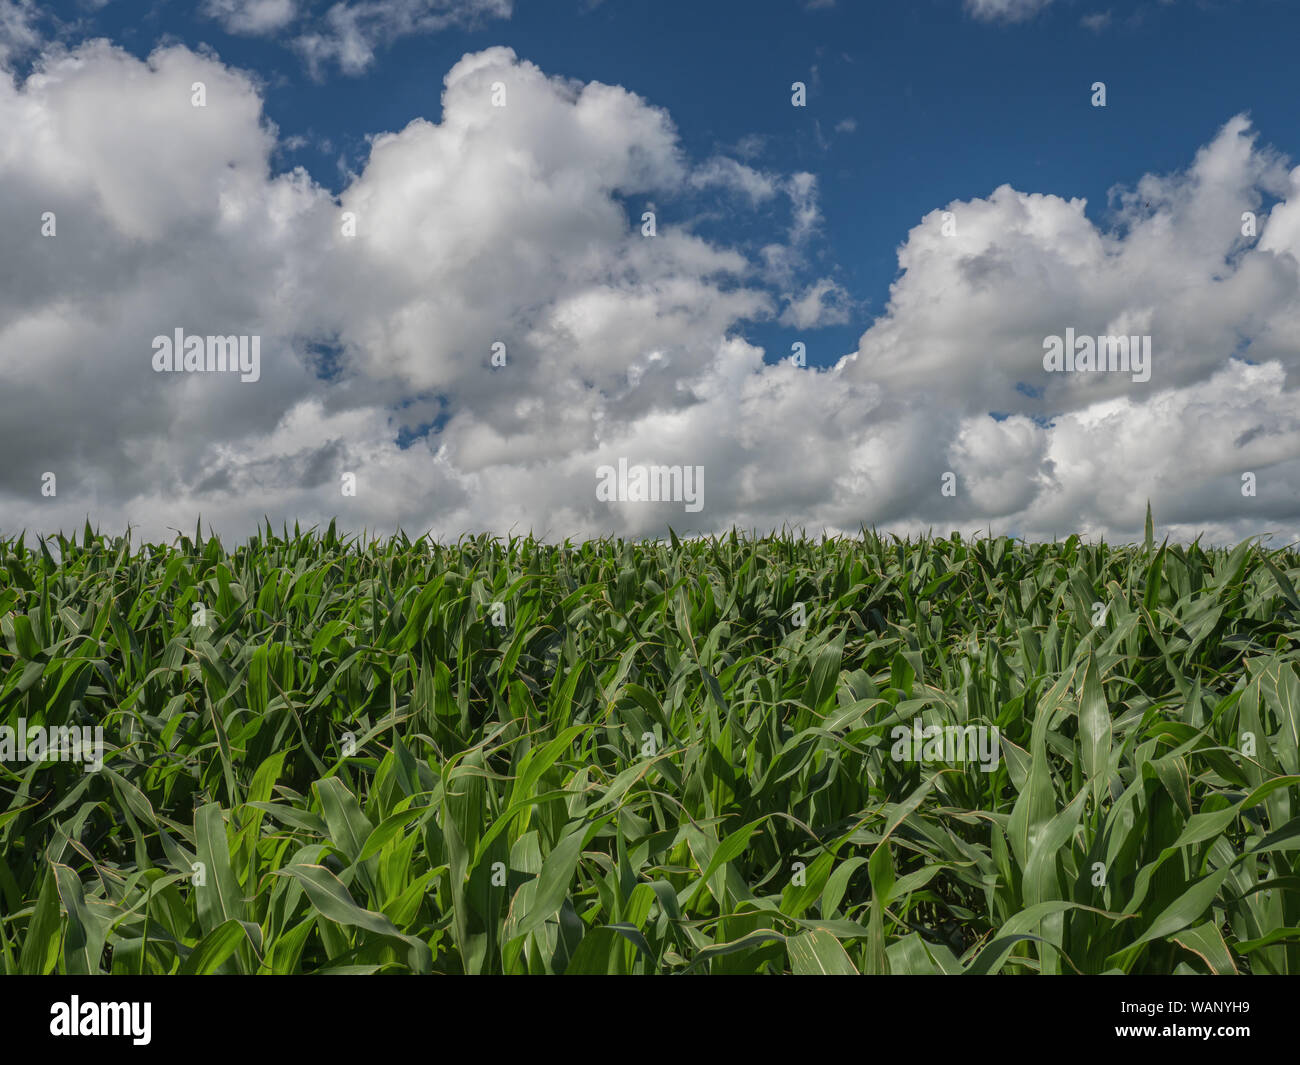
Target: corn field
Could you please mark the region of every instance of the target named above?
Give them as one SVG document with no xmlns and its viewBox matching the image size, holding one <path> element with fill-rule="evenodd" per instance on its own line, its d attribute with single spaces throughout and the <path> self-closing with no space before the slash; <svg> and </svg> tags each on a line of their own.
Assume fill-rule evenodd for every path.
<svg viewBox="0 0 1300 1065">
<path fill-rule="evenodd" d="M 163 546 L 85 533 L 80 540 L 0 539 L 0 970 L 9 973 L 791 973 L 1300 973 L 1300 555 L 1247 542 L 1228 550 L 1154 543 L 1139 544 L 1026 543 L 1004 539 L 812 539 L 790 536 L 548 545 L 531 539 L 366 540 L 267 527 L 234 549 L 198 532 Z M 895 733 L 934 726 L 984 729 L 997 738 L 995 764 L 896 755 Z M 31 756 L 21 737 L 100 729 L 97 761 Z"/>
</svg>

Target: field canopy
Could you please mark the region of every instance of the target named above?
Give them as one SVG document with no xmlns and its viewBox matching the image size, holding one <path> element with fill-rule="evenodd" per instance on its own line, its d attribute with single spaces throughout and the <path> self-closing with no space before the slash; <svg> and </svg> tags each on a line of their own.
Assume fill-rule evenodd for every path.
<svg viewBox="0 0 1300 1065">
<path fill-rule="evenodd" d="M 197 535 L 147 549 L 92 534 L 47 545 L 0 539 L 0 729 L 102 738 L 102 761 L 48 758 L 12 742 L 0 767 L 0 971 L 11 973 L 398 972 L 822 973 L 1300 973 L 1300 560 L 1295 551 L 1160 545 L 1028 544 L 1001 539 L 821 540 L 781 537 L 544 545 L 529 539 L 345 541 L 328 532 L 265 532 L 233 549 Z M 895 749 L 895 734 L 969 736 L 980 759 Z"/>
</svg>

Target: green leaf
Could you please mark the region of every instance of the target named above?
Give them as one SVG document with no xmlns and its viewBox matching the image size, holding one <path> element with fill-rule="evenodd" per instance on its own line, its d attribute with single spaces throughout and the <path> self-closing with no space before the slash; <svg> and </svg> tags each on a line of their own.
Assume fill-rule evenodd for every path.
<svg viewBox="0 0 1300 1065">
<path fill-rule="evenodd" d="M 195 812 L 194 823 L 197 862 L 201 863 L 201 884 L 196 881 L 192 889 L 197 902 L 197 914 L 204 933 L 210 933 L 223 923 L 232 920 L 241 920 L 246 916 L 241 891 L 232 867 L 226 826 L 220 806 L 210 802 Z"/>
<path fill-rule="evenodd" d="M 190 954 L 180 971 L 184 975 L 207 975 L 216 973 L 224 962 L 234 953 L 241 943 L 246 942 L 256 951 L 260 949 L 260 930 L 258 926 L 232 919 L 224 922 L 202 938 Z"/>
<path fill-rule="evenodd" d="M 815 931 L 802 933 L 786 939 L 786 947 L 789 960 L 794 975 L 858 975 L 858 971 L 839 941 L 829 933 Z"/>
<path fill-rule="evenodd" d="M 359 907 L 342 882 L 323 866 L 306 864 L 288 866 L 276 871 L 276 875 L 292 877 L 302 885 L 312 905 L 321 915 L 338 924 L 357 928 L 401 940 L 410 947 L 414 967 L 421 972 L 429 972 L 433 958 L 427 944 L 418 938 L 401 933 L 384 915 Z"/>
</svg>

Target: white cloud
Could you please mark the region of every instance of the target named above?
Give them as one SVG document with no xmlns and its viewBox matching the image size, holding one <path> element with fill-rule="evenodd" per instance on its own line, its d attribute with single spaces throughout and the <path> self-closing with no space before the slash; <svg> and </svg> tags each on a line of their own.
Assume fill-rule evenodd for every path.
<svg viewBox="0 0 1300 1065">
<path fill-rule="evenodd" d="M 813 174 L 766 174 L 725 158 L 694 161 L 681 148 L 669 114 L 621 88 L 551 77 L 501 47 L 466 56 L 447 74 L 441 119 L 382 135 L 337 201 L 301 171 L 271 176 L 277 136 L 248 77 L 179 46 L 160 49 L 145 63 L 100 41 L 50 55 L 24 83 L 0 78 L 0 219 L 7 233 L 0 290 L 0 533 L 132 524 L 151 537 L 204 520 L 228 536 L 248 533 L 261 518 L 414 532 L 523 531 L 569 536 L 801 526 L 813 531 L 985 529 L 1048 537 L 1078 531 L 1118 538 L 1140 535 L 1146 501 L 1177 536 L 1300 531 L 1300 344 L 1300 172 L 1258 144 L 1246 118 L 1233 118 L 1181 173 L 1146 176 L 1115 193 L 1116 228 L 1098 229 L 1079 202 L 1009 188 L 937 208 L 905 237 L 890 301 L 851 354 L 826 371 L 768 363 L 740 331 L 779 312 L 771 278 L 785 273 L 783 321 L 805 328 L 849 312 L 847 295 L 831 278 L 809 279 L 800 265 L 821 222 Z M 181 326 L 189 333 L 262 336 L 262 378 L 257 384 L 151 371 L 151 338 Z M 1042 338 L 1069 328 L 1090 335 L 1137 328 L 1153 335 L 1153 373 L 1145 385 L 1120 375 L 1044 374 Z M 594 469 L 618 459 L 705 466 L 705 509 L 696 516 L 670 504 L 598 504 Z M 694 233 L 674 208 L 701 187 L 721 192 L 737 210 L 790 211 L 788 238 L 753 255 Z M 646 202 L 659 210 L 658 236 L 641 237 L 638 218 Z M 1240 235 L 1242 211 L 1260 211 L 1259 239 Z M 398 430 L 438 422 L 438 428 L 399 448 Z M 190 84 L 207 83 L 208 107 L 190 107 Z M 489 85 L 507 83 L 509 106 L 491 107 Z M 44 211 L 57 214 L 58 237 L 38 235 Z M 57 472 L 58 497 L 40 496 L 44 471 Z M 341 473 L 357 474 L 357 497 L 340 495 Z M 1241 473 L 1257 474 L 1258 496 L 1241 496 Z M 957 474 L 957 497 L 939 495 L 944 471 Z M 507 344 L 507 366 L 490 366 L 495 340 Z M 343 211 L 356 214 L 356 237 L 340 233 Z M 944 236 L 942 210 L 954 214 L 956 235 Z"/>
<path fill-rule="evenodd" d="M 1050 4 L 1052 0 L 965 0 L 965 8 L 972 17 L 988 21 L 997 20 L 1011 22 L 1022 21 L 1028 19 Z"/>
<path fill-rule="evenodd" d="M 294 20 L 297 14 L 297 0 L 205 0 L 203 12 L 219 21 L 229 33 L 255 36 L 268 35 L 278 32 Z"/>
<path fill-rule="evenodd" d="M 456 27 L 473 28 L 513 15 L 513 0 L 335 0 L 319 5 L 292 0 L 202 0 L 202 13 L 218 20 L 228 33 L 250 36 L 282 36 L 303 57 L 314 77 L 322 77 L 335 66 L 346 75 L 360 75 L 372 66 L 379 51 L 405 37 L 430 34 Z"/>
<path fill-rule="evenodd" d="M 715 157 L 696 169 L 690 179 L 691 185 L 696 188 L 721 187 L 744 192 L 755 205 L 774 198 L 780 187 L 780 180 L 774 175 L 759 171 L 728 157 Z"/>
<path fill-rule="evenodd" d="M 14 59 L 31 52 L 40 44 L 41 36 L 37 26 L 40 15 L 33 0 L 0 0 L 0 65 L 7 65 Z"/>
<path fill-rule="evenodd" d="M 437 32 L 453 27 L 474 27 L 495 19 L 510 18 L 514 0 L 340 0 L 330 6 L 323 17 L 312 28 L 295 38 L 294 45 L 317 75 L 334 62 L 346 74 L 355 75 L 363 72 L 373 63 L 377 48 L 389 45 L 403 37 Z"/>
<path fill-rule="evenodd" d="M 781 324 L 801 328 L 813 328 L 848 323 L 851 301 L 849 293 L 831 279 L 823 278 L 808 286 L 801 295 L 788 297 L 787 305 L 779 319 Z"/>
</svg>

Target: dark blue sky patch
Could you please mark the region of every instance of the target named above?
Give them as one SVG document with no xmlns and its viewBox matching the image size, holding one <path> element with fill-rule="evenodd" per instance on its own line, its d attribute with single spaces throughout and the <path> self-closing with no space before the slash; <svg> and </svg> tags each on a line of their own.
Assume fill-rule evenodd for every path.
<svg viewBox="0 0 1300 1065">
<path fill-rule="evenodd" d="M 442 394 L 426 393 L 406 400 L 394 407 L 394 418 L 398 425 L 398 429 L 395 440 L 400 450 L 407 450 L 415 444 L 441 432 L 451 417 L 449 397 Z M 431 417 L 427 416 L 432 408 L 436 413 Z"/>
<path fill-rule="evenodd" d="M 342 375 L 346 362 L 345 347 L 336 339 L 321 340 L 317 339 L 309 342 L 304 346 L 304 357 L 318 379 L 324 381 L 337 381 Z"/>
</svg>

